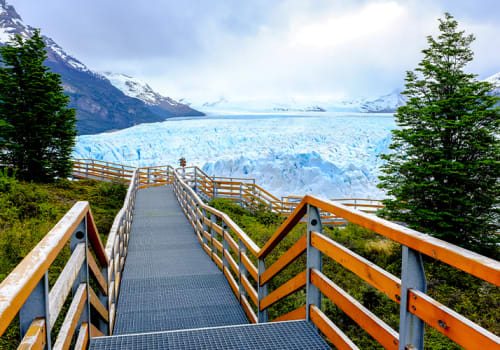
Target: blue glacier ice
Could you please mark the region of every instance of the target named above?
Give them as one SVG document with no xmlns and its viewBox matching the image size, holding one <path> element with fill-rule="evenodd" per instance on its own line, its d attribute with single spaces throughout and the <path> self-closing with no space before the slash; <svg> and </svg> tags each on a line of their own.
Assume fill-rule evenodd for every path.
<svg viewBox="0 0 500 350">
<path fill-rule="evenodd" d="M 277 196 L 310 193 L 329 198 L 346 198 L 350 197 L 375 198 L 384 197 L 384 193 L 376 187 L 382 161 L 377 155 L 387 152 L 391 139 L 391 130 L 396 127 L 393 115 L 369 114 L 321 114 L 321 116 L 308 114 L 284 115 L 243 115 L 213 116 L 201 118 L 177 118 L 158 123 L 143 124 L 116 132 L 79 136 L 73 153 L 74 158 L 90 158 L 138 166 L 161 165 L 168 164 L 177 165 L 179 158 L 185 157 L 189 165 L 197 165 L 210 175 L 255 178 L 257 183 Z"/>
</svg>

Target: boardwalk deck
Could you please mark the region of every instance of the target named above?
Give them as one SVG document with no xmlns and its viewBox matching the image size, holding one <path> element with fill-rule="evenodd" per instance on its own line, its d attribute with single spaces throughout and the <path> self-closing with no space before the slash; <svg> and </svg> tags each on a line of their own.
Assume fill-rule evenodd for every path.
<svg viewBox="0 0 500 350">
<path fill-rule="evenodd" d="M 170 187 L 164 186 L 138 190 L 128 254 L 124 270 L 118 304 L 114 335 L 137 333 L 244 324 L 248 323 L 246 316 L 234 295 L 225 277 L 201 248 L 191 226 L 184 215 Z"/>
</svg>

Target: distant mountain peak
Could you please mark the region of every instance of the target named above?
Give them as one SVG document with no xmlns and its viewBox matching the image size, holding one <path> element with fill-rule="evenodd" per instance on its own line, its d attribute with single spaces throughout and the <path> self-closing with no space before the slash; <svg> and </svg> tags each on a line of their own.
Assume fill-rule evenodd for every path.
<svg viewBox="0 0 500 350">
<path fill-rule="evenodd" d="M 126 95 L 141 100 L 155 112 L 159 114 L 168 114 L 168 116 L 177 115 L 201 116 L 203 114 L 195 110 L 184 104 L 178 102 L 169 97 L 164 96 L 154 90 L 145 82 L 141 80 L 125 74 L 108 72 L 102 72 L 103 76 L 107 78 L 112 84 Z"/>
<path fill-rule="evenodd" d="M 77 109 L 77 127 L 80 134 L 91 134 L 106 131 L 126 128 L 137 124 L 162 121 L 169 117 L 191 115 L 203 115 L 201 113 L 161 95 L 156 94 L 145 82 L 142 90 L 136 85 L 136 94 L 131 97 L 131 93 L 125 94 L 117 88 L 104 76 L 91 70 L 79 60 L 69 54 L 51 38 L 41 35 L 46 45 L 47 59 L 45 63 L 52 71 L 61 75 L 64 90 L 71 100 L 70 107 Z M 0 0 L 0 46 L 8 44 L 14 35 L 18 34 L 25 38 L 29 38 L 33 33 L 35 29 L 23 23 L 22 19 L 13 6 L 7 4 L 5 0 Z M 157 100 L 145 102 L 147 96 L 153 96 Z M 126 79 L 133 80 L 130 76 Z"/>
</svg>

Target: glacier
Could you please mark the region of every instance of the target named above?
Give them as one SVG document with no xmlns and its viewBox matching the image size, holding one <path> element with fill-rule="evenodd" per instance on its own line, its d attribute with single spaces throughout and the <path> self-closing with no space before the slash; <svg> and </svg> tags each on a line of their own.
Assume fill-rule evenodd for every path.
<svg viewBox="0 0 500 350">
<path fill-rule="evenodd" d="M 116 132 L 78 136 L 73 158 L 89 158 L 137 166 L 163 165 L 168 164 L 176 166 L 180 157 L 185 157 L 189 165 L 196 165 L 212 176 L 245 177 L 256 179 L 256 183 L 277 196 L 313 194 L 328 198 L 383 198 L 385 193 L 376 187 L 382 161 L 378 155 L 389 152 L 392 131 L 396 126 L 392 114 L 371 114 L 298 113 L 285 115 L 275 114 L 217 115 L 199 118 L 175 118 L 159 123 L 142 124 Z"/>
</svg>

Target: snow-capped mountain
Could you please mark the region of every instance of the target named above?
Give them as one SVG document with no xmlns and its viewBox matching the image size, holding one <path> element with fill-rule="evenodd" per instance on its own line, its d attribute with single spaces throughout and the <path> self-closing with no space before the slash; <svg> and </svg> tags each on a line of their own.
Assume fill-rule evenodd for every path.
<svg viewBox="0 0 500 350">
<path fill-rule="evenodd" d="M 61 75 L 64 89 L 71 100 L 70 107 L 77 109 L 77 127 L 79 134 L 92 134 L 110 130 L 123 129 L 137 124 L 144 123 L 162 121 L 168 117 L 190 115 L 199 115 L 199 113 L 186 106 L 181 105 L 166 109 L 161 105 L 151 106 L 138 99 L 126 95 L 112 84 L 106 77 L 90 69 L 83 63 L 69 54 L 52 39 L 44 35 L 43 38 L 46 44 L 47 58 L 45 63 L 52 71 Z M 35 29 L 25 24 L 13 6 L 7 4 L 5 0 L 0 0 L 0 46 L 8 43 L 16 33 L 27 39 Z"/>
<path fill-rule="evenodd" d="M 495 95 L 499 96 L 500 98 L 500 72 L 491 76 L 484 80 L 492 84 L 496 87 L 494 91 Z"/>
<path fill-rule="evenodd" d="M 193 109 L 186 105 L 176 101 L 169 97 L 166 97 L 153 90 L 147 83 L 136 78 L 123 74 L 108 72 L 104 72 L 103 74 L 112 84 L 126 95 L 130 97 L 136 98 L 142 101 L 154 111 L 160 114 L 164 114 L 166 111 L 178 116 L 202 116 L 204 114 Z"/>
<path fill-rule="evenodd" d="M 396 112 L 398 108 L 406 104 L 407 98 L 403 95 L 401 95 L 401 90 L 397 89 L 399 90 L 395 90 L 389 94 L 379 97 L 375 99 L 367 99 L 361 102 L 359 106 L 360 111 L 370 113 L 392 113 Z"/>
</svg>

